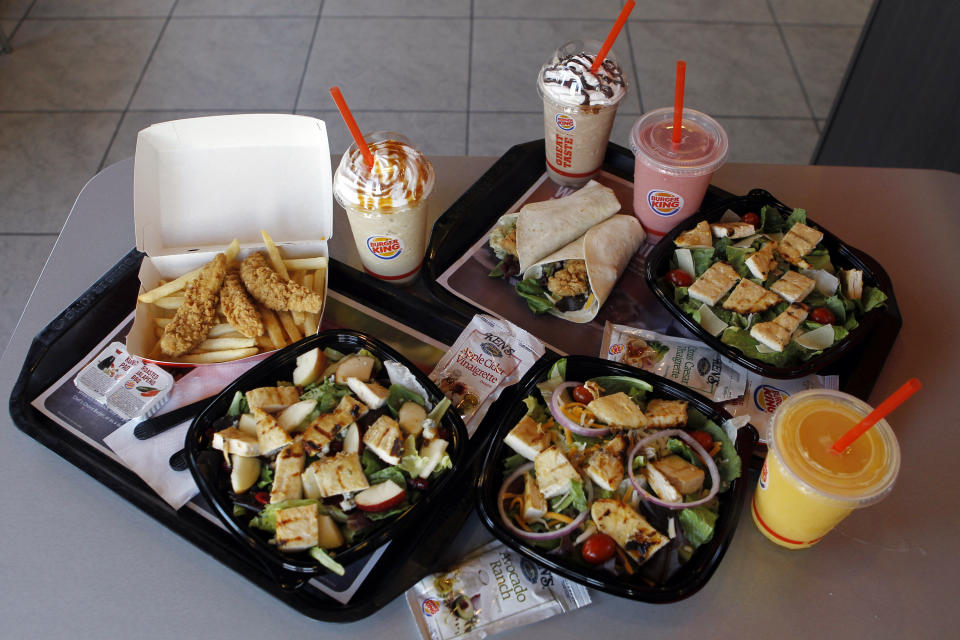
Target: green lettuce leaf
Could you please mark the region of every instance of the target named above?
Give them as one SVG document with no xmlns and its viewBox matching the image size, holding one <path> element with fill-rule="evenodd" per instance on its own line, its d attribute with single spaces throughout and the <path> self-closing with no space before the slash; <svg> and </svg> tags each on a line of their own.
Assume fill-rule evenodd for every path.
<svg viewBox="0 0 960 640">
<path fill-rule="evenodd" d="M 714 261 L 715 249 L 710 249 L 700 248 L 698 249 L 692 249 L 691 251 L 694 263 L 696 277 L 698 277 L 710 267 Z"/>
<path fill-rule="evenodd" d="M 517 294 L 524 298 L 532 312 L 536 314 L 541 314 L 545 313 L 554 307 L 554 303 L 548 298 L 545 290 L 541 287 L 536 279 L 532 278 L 528 278 L 515 284 L 515 290 Z"/>
<path fill-rule="evenodd" d="M 768 205 L 761 208 L 760 216 L 761 219 L 760 230 L 763 233 L 776 233 L 784 231 L 784 221 L 781 213 L 774 207 Z"/>
<path fill-rule="evenodd" d="M 276 530 L 276 515 L 279 510 L 313 504 L 319 504 L 319 501 L 314 499 L 302 499 L 298 500 L 289 500 L 266 505 L 260 513 L 252 518 L 249 523 L 250 527 L 266 531 L 273 532 Z"/>
<path fill-rule="evenodd" d="M 397 416 L 400 408 L 405 402 L 413 402 L 426 408 L 426 402 L 424 398 L 418 394 L 398 384 L 391 384 L 389 388 L 386 403 L 393 416 Z"/>
<path fill-rule="evenodd" d="M 798 223 L 807 224 L 806 209 L 795 208 L 788 217 L 784 225 L 784 230 L 788 230 Z"/>
<path fill-rule="evenodd" d="M 314 419 L 318 416 L 330 412 L 339 402 L 341 398 L 351 394 L 349 387 L 335 383 L 331 377 L 322 380 L 306 387 L 300 397 L 301 401 L 309 399 L 316 400 L 317 404 L 309 419 Z"/>
<path fill-rule="evenodd" d="M 687 508 L 680 511 L 679 518 L 683 532 L 688 541 L 694 548 L 698 547 L 712 539 L 718 514 L 703 506 L 698 507 Z"/>
</svg>

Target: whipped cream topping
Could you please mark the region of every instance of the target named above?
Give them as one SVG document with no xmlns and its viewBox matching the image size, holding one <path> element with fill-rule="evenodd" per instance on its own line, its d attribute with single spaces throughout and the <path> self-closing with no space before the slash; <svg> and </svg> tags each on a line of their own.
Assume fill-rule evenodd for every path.
<svg viewBox="0 0 960 640">
<path fill-rule="evenodd" d="M 368 166 L 361 151 L 353 143 L 342 158 L 333 179 L 335 196 L 342 205 L 364 210 L 385 213 L 417 206 L 432 190 L 435 174 L 432 164 L 419 150 L 399 135 L 389 136 L 389 132 L 378 132 L 366 137 L 374 159 L 373 167 Z"/>
<path fill-rule="evenodd" d="M 561 102 L 584 105 L 609 105 L 618 103 L 626 93 L 626 87 L 621 68 L 617 62 L 609 58 L 605 59 L 595 74 L 590 69 L 595 59 L 595 54 L 580 52 L 563 56 L 557 55 L 541 69 L 540 85 L 543 91 L 553 99 Z"/>
</svg>

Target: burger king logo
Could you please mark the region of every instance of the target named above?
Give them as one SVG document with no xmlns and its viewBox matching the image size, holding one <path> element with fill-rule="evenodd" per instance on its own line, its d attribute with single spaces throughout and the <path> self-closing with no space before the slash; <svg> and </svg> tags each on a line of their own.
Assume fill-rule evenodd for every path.
<svg viewBox="0 0 960 640">
<path fill-rule="evenodd" d="M 556 114 L 556 123 L 559 128 L 565 131 L 571 131 L 575 128 L 576 124 L 575 120 L 572 116 L 565 114 Z"/>
<path fill-rule="evenodd" d="M 428 599 L 423 601 L 422 610 L 425 616 L 430 617 L 437 614 L 441 610 L 438 602 L 432 599 Z"/>
<path fill-rule="evenodd" d="M 757 387 L 754 393 L 754 400 L 757 407 L 767 413 L 774 413 L 776 409 L 789 395 L 787 392 L 772 386 L 764 384 Z"/>
<path fill-rule="evenodd" d="M 383 260 L 390 260 L 395 258 L 402 254 L 404 248 L 403 243 L 399 238 L 388 236 L 371 236 L 366 239 L 366 244 L 370 252 L 376 257 Z"/>
<path fill-rule="evenodd" d="M 647 197 L 648 205 L 653 212 L 659 216 L 668 217 L 676 214 L 682 208 L 684 200 L 681 195 L 665 190 L 653 189 L 648 192 Z"/>
<path fill-rule="evenodd" d="M 765 460 L 760 473 L 759 482 L 759 488 L 763 490 L 767 489 L 769 471 L 768 473 L 767 461 Z"/>
<path fill-rule="evenodd" d="M 132 380 L 127 380 L 125 384 L 124 383 L 124 388 L 128 389 L 133 389 L 136 385 L 135 381 L 131 379 Z"/>
<path fill-rule="evenodd" d="M 624 346 L 621 344 L 614 344 L 609 347 L 609 354 L 615 356 L 621 354 L 624 350 Z"/>
</svg>

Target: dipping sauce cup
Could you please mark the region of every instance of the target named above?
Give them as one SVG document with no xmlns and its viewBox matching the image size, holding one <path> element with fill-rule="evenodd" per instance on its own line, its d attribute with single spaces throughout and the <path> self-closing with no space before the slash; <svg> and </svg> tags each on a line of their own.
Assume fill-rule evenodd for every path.
<svg viewBox="0 0 960 640">
<path fill-rule="evenodd" d="M 631 144 L 635 157 L 634 188 L 634 212 L 647 232 L 648 242 L 655 243 L 667 232 L 698 210 L 714 172 L 725 162 L 728 152 L 728 140 L 724 129 L 710 116 L 692 109 L 683 109 L 681 143 L 673 143 L 673 108 L 661 108 L 646 113 L 637 120 L 631 131 Z"/>
<path fill-rule="evenodd" d="M 855 509 L 872 505 L 886 496 L 892 488 L 900 468 L 900 450 L 895 436 L 887 421 L 881 420 L 840 454 L 830 452 L 834 443 L 873 409 L 855 396 L 832 390 L 815 389 L 793 394 L 778 407 L 772 418 L 767 454 L 752 504 L 752 517 L 759 531 L 774 543 L 790 549 L 801 549 L 814 545 Z"/>
<path fill-rule="evenodd" d="M 428 199 L 434 186 L 435 172 L 431 163 L 407 138 L 396 132 L 378 131 L 364 137 L 374 157 L 373 167 L 369 166 L 354 142 L 344 154 L 333 178 L 334 195 L 346 212 L 363 267 L 371 275 L 394 284 L 407 284 L 416 278 L 423 262 L 426 246 Z"/>
</svg>

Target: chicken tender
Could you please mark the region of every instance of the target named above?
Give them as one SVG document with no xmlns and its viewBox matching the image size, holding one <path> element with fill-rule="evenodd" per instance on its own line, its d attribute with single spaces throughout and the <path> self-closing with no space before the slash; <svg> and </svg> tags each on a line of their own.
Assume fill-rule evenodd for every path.
<svg viewBox="0 0 960 640">
<path fill-rule="evenodd" d="M 173 319 L 164 329 L 164 333 L 160 341 L 160 347 L 163 353 L 175 357 L 187 353 L 205 339 L 210 328 L 215 324 L 219 295 L 226 273 L 226 257 L 222 252 L 203 267 L 199 275 L 187 285 L 185 292 L 185 301 L 178 309 Z"/>
<path fill-rule="evenodd" d="M 242 334 L 249 338 L 254 338 L 264 334 L 264 329 L 261 317 L 243 286 L 238 271 L 230 271 L 225 277 L 221 293 L 221 298 L 225 315 L 228 322 Z"/>
<path fill-rule="evenodd" d="M 259 252 L 253 252 L 241 264 L 241 279 L 252 297 L 270 309 L 278 311 L 295 311 L 309 313 L 320 313 L 323 303 L 323 296 L 319 293 L 310 290 L 295 282 L 283 280 L 278 273 L 271 268 L 265 256 Z"/>
</svg>

